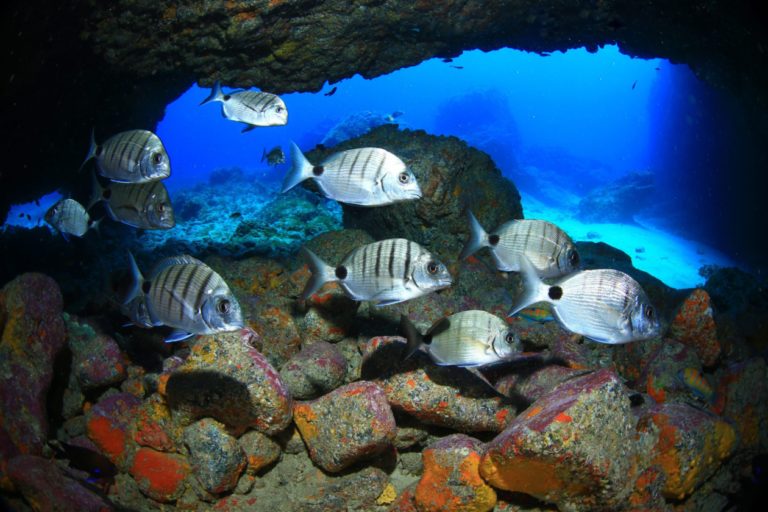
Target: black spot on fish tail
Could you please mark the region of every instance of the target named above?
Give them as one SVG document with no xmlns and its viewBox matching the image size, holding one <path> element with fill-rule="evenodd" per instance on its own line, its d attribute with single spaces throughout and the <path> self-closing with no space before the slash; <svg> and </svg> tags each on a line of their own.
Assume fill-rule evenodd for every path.
<svg viewBox="0 0 768 512">
<path fill-rule="evenodd" d="M 338 279 L 342 280 L 346 278 L 348 274 L 348 270 L 345 266 L 341 265 L 335 269 L 335 274 Z"/>
<path fill-rule="evenodd" d="M 315 176 L 319 176 L 323 174 L 324 172 L 324 167 L 322 166 L 314 166 L 312 170 L 312 171 Z"/>
<path fill-rule="evenodd" d="M 630 404 L 632 407 L 636 407 L 644 404 L 645 400 L 642 394 L 638 393 L 635 393 L 629 396 Z"/>
<path fill-rule="evenodd" d="M 550 299 L 554 300 L 558 300 L 562 298 L 563 292 L 562 288 L 558 286 L 553 286 L 549 288 L 548 295 Z"/>
<path fill-rule="evenodd" d="M 112 192 L 111 189 L 104 189 L 104 192 L 103 190 L 102 195 L 103 199 L 108 200 L 111 196 Z"/>
<path fill-rule="evenodd" d="M 151 286 L 151 282 L 149 281 L 144 281 L 142 285 L 142 291 L 144 294 L 148 294 L 150 292 Z"/>
<path fill-rule="evenodd" d="M 492 246 L 496 246 L 499 242 L 500 239 L 498 234 L 493 234 L 489 236 L 489 242 Z"/>
</svg>

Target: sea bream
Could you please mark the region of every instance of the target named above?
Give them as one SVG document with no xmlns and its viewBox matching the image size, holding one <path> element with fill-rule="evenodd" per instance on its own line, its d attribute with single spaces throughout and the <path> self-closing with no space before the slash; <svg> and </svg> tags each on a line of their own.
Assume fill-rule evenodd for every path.
<svg viewBox="0 0 768 512">
<path fill-rule="evenodd" d="M 282 192 L 286 192 L 307 179 L 313 179 L 326 197 L 344 203 L 362 206 L 378 206 L 391 204 L 400 201 L 412 200 L 421 198 L 422 193 L 415 176 L 397 156 L 383 149 L 370 147 L 341 151 L 330 156 L 318 165 L 311 164 L 306 158 L 296 144 L 291 143 L 292 168 L 283 180 Z"/>
<path fill-rule="evenodd" d="M 513 220 L 505 223 L 488 235 L 471 211 L 467 211 L 470 228 L 470 236 L 460 255 L 460 259 L 467 258 L 483 247 L 488 247 L 499 271 L 520 271 L 518 263 L 520 255 L 524 255 L 533 265 L 540 277 L 545 278 L 566 275 L 578 269 L 580 258 L 571 238 L 562 230 L 552 223 L 541 220 Z"/>
<path fill-rule="evenodd" d="M 647 339 L 658 336 L 660 328 L 656 312 L 641 286 L 629 275 L 613 269 L 583 270 L 561 278 L 553 284 L 547 284 L 540 280 L 533 265 L 524 256 L 519 260 L 524 279 L 524 292 L 507 316 L 512 316 L 535 303 L 544 301 L 551 304 L 554 317 L 565 329 L 601 343 L 618 344 Z"/>
<path fill-rule="evenodd" d="M 479 310 L 467 310 L 445 317 L 437 321 L 425 334 L 421 334 L 405 315 L 401 315 L 400 330 L 409 343 L 404 358 L 409 357 L 423 346 L 435 364 L 466 367 L 478 367 L 510 360 L 517 354 L 522 353 L 522 345 L 518 337 L 504 320 L 492 314 Z"/>
<path fill-rule="evenodd" d="M 113 181 L 125 183 L 144 183 L 164 179 L 170 176 L 171 171 L 169 157 L 159 137 L 155 134 L 147 130 L 131 130 L 116 134 L 108 139 L 102 145 L 97 145 L 93 131 L 91 135 L 91 145 L 83 165 L 91 159 L 95 158 L 97 168 L 100 175 Z"/>
<path fill-rule="evenodd" d="M 336 268 L 330 266 L 309 250 L 304 247 L 303 252 L 308 262 L 312 275 L 302 295 L 303 301 L 320 289 L 326 282 L 337 282 L 350 298 L 359 301 L 371 301 L 381 306 L 403 302 L 450 286 L 452 282 L 451 277 L 445 265 L 432 254 L 417 243 L 404 239 L 388 239 L 363 246 L 352 250 Z"/>
<path fill-rule="evenodd" d="M 169 195 L 163 183 L 159 181 L 139 184 L 111 183 L 103 187 L 94 176 L 92 197 L 89 207 L 100 201 L 105 201 L 108 213 L 112 219 L 137 228 L 150 230 L 161 229 L 169 229 L 175 227 L 175 218 Z"/>
<path fill-rule="evenodd" d="M 61 233 L 67 240 L 69 235 L 73 235 L 77 237 L 82 237 L 89 229 L 98 227 L 98 221 L 92 221 L 85 208 L 78 201 L 71 199 L 62 199 L 49 208 L 44 217 L 45 221 Z"/>
<path fill-rule="evenodd" d="M 237 122 L 241 122 L 248 125 L 242 132 L 249 131 L 257 127 L 276 126 L 286 125 L 288 120 L 288 111 L 286 105 L 280 97 L 272 93 L 243 90 L 226 93 L 222 91 L 220 82 L 216 81 L 210 95 L 199 104 L 202 105 L 214 101 L 222 102 L 222 115 L 227 119 Z"/>
<path fill-rule="evenodd" d="M 127 310 L 131 312 L 131 319 L 141 326 L 146 327 L 146 313 L 153 326 L 169 326 L 175 329 L 166 342 L 179 341 L 196 334 L 212 334 L 237 330 L 243 327 L 242 312 L 237 300 L 224 280 L 212 269 L 202 262 L 188 255 L 172 257 L 161 260 L 152 271 L 149 280 L 145 280 L 140 272 L 133 256 L 129 253 L 132 277 L 132 286 L 124 302 Z M 141 304 L 141 296 L 146 303 Z"/>
</svg>

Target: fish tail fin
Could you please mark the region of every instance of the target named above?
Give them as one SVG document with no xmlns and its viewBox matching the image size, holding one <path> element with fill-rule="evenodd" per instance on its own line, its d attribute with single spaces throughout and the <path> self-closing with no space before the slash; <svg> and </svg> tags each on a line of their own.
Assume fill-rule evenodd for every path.
<svg viewBox="0 0 768 512">
<path fill-rule="evenodd" d="M 409 358 L 424 344 L 424 337 L 406 315 L 401 315 L 400 322 L 400 331 L 407 340 L 407 346 L 402 358 L 404 360 Z"/>
<path fill-rule="evenodd" d="M 313 167 L 295 143 L 291 141 L 291 158 L 292 162 L 291 167 L 283 182 L 281 192 L 284 193 L 308 178 L 312 176 L 312 171 Z"/>
<path fill-rule="evenodd" d="M 91 196 L 85 210 L 90 210 L 95 204 L 99 202 L 103 199 L 104 189 L 98 180 L 95 173 L 91 173 L 92 189 Z"/>
<path fill-rule="evenodd" d="M 84 160 L 79 167 L 78 172 L 82 171 L 83 167 L 85 166 L 88 161 L 95 157 L 98 151 L 98 146 L 95 139 L 95 130 L 92 128 L 90 136 L 90 143 L 89 150 Z"/>
<path fill-rule="evenodd" d="M 301 300 L 307 300 L 310 296 L 318 291 L 325 283 L 337 280 L 335 273 L 335 269 L 321 260 L 318 256 L 308 249 L 302 247 L 302 253 L 308 264 L 312 274 L 301 296 Z"/>
<path fill-rule="evenodd" d="M 131 268 L 131 285 L 127 295 L 123 302 L 124 305 L 129 303 L 140 294 L 143 285 L 144 279 L 139 269 L 134 257 L 130 251 L 128 251 L 128 256 Z"/>
<path fill-rule="evenodd" d="M 461 261 L 473 254 L 481 248 L 490 246 L 488 235 L 471 211 L 472 210 L 467 209 L 467 214 L 470 230 L 470 236 L 463 249 L 459 257 Z"/>
<path fill-rule="evenodd" d="M 92 220 L 89 226 L 88 225 L 88 229 L 93 229 L 100 237 L 101 235 L 100 227 L 101 225 L 102 220 L 103 222 L 104 217 L 102 217 L 97 220 Z"/>
<path fill-rule="evenodd" d="M 220 101 L 224 96 L 221 86 L 220 81 L 216 80 L 209 96 L 202 101 L 199 105 L 203 105 L 212 101 Z"/>
<path fill-rule="evenodd" d="M 548 298 L 547 292 L 549 288 L 538 276 L 533 265 L 526 256 L 522 255 L 518 259 L 524 282 L 524 289 L 507 316 L 512 316 L 531 305 L 541 301 L 546 301 Z"/>
</svg>

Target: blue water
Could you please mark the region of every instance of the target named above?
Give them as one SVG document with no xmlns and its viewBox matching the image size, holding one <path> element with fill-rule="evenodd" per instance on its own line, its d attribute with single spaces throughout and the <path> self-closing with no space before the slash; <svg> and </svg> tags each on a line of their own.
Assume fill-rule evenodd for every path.
<svg viewBox="0 0 768 512">
<path fill-rule="evenodd" d="M 706 119 L 707 90 L 687 68 L 659 59 L 644 60 L 626 57 L 614 46 L 591 53 L 581 49 L 542 55 L 507 49 L 491 52 L 469 51 L 447 63 L 438 58 L 370 80 L 358 76 L 325 86 L 317 93 L 281 94 L 290 112 L 287 126 L 260 128 L 241 134 L 243 125 L 222 118 L 220 103 L 199 104 L 211 91 L 194 86 L 166 108 L 165 116 L 155 129 L 169 152 L 173 171 L 166 184 L 171 192 L 207 181 L 212 170 L 234 166 L 253 172 L 266 184 L 280 183 L 289 163 L 274 168 L 261 161 L 262 152 L 280 144 L 287 154 L 290 140 L 306 150 L 321 142 L 331 128 L 351 114 L 368 111 L 381 115 L 403 112 L 396 120 L 402 128 L 421 129 L 433 134 L 456 135 L 489 154 L 503 173 L 516 183 L 523 196 L 527 217 L 543 218 L 572 226 L 574 239 L 586 239 L 586 232 L 603 231 L 602 240 L 633 254 L 638 227 L 654 234 L 643 242 L 658 247 L 643 247 L 645 257 L 638 254 L 633 263 L 677 288 L 700 285 L 699 267 L 704 264 L 731 264 L 730 259 L 711 247 L 719 227 L 713 222 L 698 222 L 712 200 L 690 183 L 690 174 L 712 172 L 711 163 L 719 158 L 715 142 L 717 119 Z M 627 230 L 575 222 L 572 214 L 580 198 L 596 187 L 641 169 L 653 172 L 658 186 L 653 202 L 659 206 Z M 25 205 L 13 209 L 7 223 L 34 226 L 53 197 L 48 197 L 41 206 Z M 664 253 L 658 258 L 647 257 L 655 252 Z M 32 210 L 31 221 L 23 215 Z M 671 241 L 663 239 L 668 230 Z M 326 95 L 334 86 L 335 94 Z"/>
</svg>

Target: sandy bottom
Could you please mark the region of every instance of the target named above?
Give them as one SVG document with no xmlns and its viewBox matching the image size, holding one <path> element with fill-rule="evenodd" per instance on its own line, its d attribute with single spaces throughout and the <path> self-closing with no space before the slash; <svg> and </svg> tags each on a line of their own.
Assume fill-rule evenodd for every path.
<svg viewBox="0 0 768 512">
<path fill-rule="evenodd" d="M 568 212 L 546 205 L 530 195 L 524 195 L 522 200 L 525 217 L 529 219 L 541 219 L 555 223 L 564 230 L 576 241 L 601 241 L 621 250 L 630 256 L 635 267 L 654 276 L 669 286 L 675 288 L 691 288 L 702 284 L 705 280 L 698 272 L 703 265 L 736 266 L 734 262 L 718 251 L 704 244 L 668 233 L 640 222 L 634 225 L 610 223 L 589 223 L 581 222 Z"/>
</svg>

